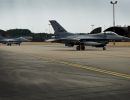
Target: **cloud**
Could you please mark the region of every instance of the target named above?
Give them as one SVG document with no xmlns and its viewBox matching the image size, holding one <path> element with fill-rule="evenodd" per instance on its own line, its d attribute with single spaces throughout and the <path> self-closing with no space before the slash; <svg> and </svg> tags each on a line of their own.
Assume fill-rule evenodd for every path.
<svg viewBox="0 0 130 100">
<path fill-rule="evenodd" d="M 62 23 L 64 27 L 66 27 L 69 31 L 82 32 L 87 32 L 91 31 L 91 25 L 93 24 L 96 26 L 94 27 L 103 26 L 109 27 L 112 23 L 112 5 L 111 5 L 109 0 L 0 0 L 0 10 L 1 14 L 0 18 L 1 26 L 0 24 L 1 29 L 18 28 L 28 28 L 35 32 L 42 32 L 48 28 L 48 20 L 53 19 L 55 19 Z M 128 0 L 118 0 L 118 4 L 116 6 L 116 23 L 121 25 L 128 24 L 130 23 L 130 12 L 129 14 L 130 5 L 129 7 L 130 1 Z"/>
</svg>

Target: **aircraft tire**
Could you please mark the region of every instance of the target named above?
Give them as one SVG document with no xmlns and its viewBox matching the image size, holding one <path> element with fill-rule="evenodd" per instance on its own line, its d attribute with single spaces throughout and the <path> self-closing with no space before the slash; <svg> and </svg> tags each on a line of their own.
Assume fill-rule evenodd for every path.
<svg viewBox="0 0 130 100">
<path fill-rule="evenodd" d="M 85 46 L 83 45 L 81 45 L 81 50 L 85 50 Z"/>
<path fill-rule="evenodd" d="M 76 49 L 78 51 L 80 51 L 80 46 L 77 46 Z"/>
<path fill-rule="evenodd" d="M 103 47 L 103 50 L 106 50 L 106 47 Z"/>
</svg>

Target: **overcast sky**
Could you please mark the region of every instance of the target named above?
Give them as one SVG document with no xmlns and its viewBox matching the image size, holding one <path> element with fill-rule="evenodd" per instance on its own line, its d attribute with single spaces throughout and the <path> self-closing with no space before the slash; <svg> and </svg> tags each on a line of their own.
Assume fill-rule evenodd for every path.
<svg viewBox="0 0 130 100">
<path fill-rule="evenodd" d="M 11 29 L 18 28 L 29 29 L 33 32 L 48 32 L 49 30 L 49 24 L 48 20 L 56 20 L 67 30 L 71 32 L 87 32 L 91 31 L 92 27 L 91 25 L 95 25 L 93 26 L 96 27 L 102 26 L 104 28 L 108 28 L 106 27 L 112 26 L 112 5 L 110 4 L 110 0 L 0 0 L 0 29 L 6 30 Z M 116 6 L 116 25 L 130 25 L 130 0 L 118 0 L 118 4 Z"/>
</svg>

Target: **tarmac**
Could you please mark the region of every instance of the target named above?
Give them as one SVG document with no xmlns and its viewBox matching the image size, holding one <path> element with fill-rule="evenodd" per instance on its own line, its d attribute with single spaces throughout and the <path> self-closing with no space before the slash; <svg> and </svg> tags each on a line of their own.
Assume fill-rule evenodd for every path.
<svg viewBox="0 0 130 100">
<path fill-rule="evenodd" d="M 130 46 L 115 46 L 109 45 L 106 51 L 104 51 L 100 48 L 86 47 L 86 51 L 76 51 L 75 48 L 70 48 L 66 47 L 62 44 L 48 43 L 24 43 L 20 46 L 10 46 L 0 45 L 0 100 L 130 100 Z"/>
</svg>

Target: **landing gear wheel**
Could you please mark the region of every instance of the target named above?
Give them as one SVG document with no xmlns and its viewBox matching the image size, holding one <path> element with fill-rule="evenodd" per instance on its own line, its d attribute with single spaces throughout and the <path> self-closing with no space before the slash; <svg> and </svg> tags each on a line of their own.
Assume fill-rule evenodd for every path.
<svg viewBox="0 0 130 100">
<path fill-rule="evenodd" d="M 7 46 L 11 46 L 11 43 L 7 43 Z"/>
<path fill-rule="evenodd" d="M 81 50 L 85 50 L 85 46 L 83 45 L 81 45 Z"/>
<path fill-rule="evenodd" d="M 106 47 L 103 47 L 103 50 L 106 50 Z"/>
<path fill-rule="evenodd" d="M 77 46 L 76 49 L 78 51 L 80 51 L 80 46 Z"/>
</svg>

